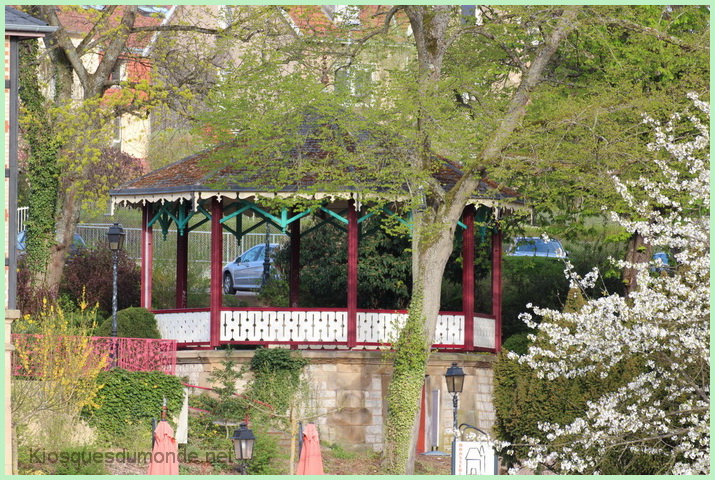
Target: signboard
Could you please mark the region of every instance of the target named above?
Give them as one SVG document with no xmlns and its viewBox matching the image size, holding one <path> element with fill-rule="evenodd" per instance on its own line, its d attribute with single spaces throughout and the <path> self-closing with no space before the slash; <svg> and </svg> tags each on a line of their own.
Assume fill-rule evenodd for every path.
<svg viewBox="0 0 715 480">
<path fill-rule="evenodd" d="M 455 441 L 453 445 L 454 475 L 498 475 L 498 458 L 491 446 L 488 442 L 482 441 Z"/>
</svg>

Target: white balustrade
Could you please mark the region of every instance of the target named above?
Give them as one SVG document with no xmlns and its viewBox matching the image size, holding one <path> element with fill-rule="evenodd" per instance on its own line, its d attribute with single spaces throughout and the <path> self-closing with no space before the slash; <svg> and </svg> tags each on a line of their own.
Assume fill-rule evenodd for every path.
<svg viewBox="0 0 715 480">
<path fill-rule="evenodd" d="M 279 311 L 259 310 L 255 311 L 247 310 L 235 311 L 221 311 L 221 341 L 280 342 L 318 342 L 327 344 L 347 341 L 347 312 L 284 310 Z"/>
<path fill-rule="evenodd" d="M 329 347 L 339 343 L 344 344 L 347 340 L 347 311 L 286 310 L 222 310 L 221 316 L 220 342 L 289 343 L 316 343 Z M 162 338 L 175 339 L 180 343 L 208 343 L 210 339 L 210 313 L 206 311 L 195 312 L 157 313 L 156 317 Z M 399 331 L 406 322 L 407 314 L 399 312 L 362 311 L 357 313 L 357 343 L 375 346 L 395 342 Z M 464 314 L 442 314 L 437 318 L 434 344 L 461 346 L 465 344 Z M 491 318 L 474 316 L 474 347 L 491 349 L 495 347 L 495 320 Z"/>
<path fill-rule="evenodd" d="M 474 346 L 477 347 L 493 349 L 496 347 L 496 341 L 495 320 L 496 319 L 476 316 L 474 318 L 474 327 L 473 331 L 474 335 Z"/>
<path fill-rule="evenodd" d="M 155 314 L 159 331 L 162 339 L 174 339 L 181 343 L 208 343 L 210 340 L 210 313 L 206 311 L 198 312 L 179 312 L 165 313 L 159 312 Z"/>
<path fill-rule="evenodd" d="M 442 345 L 464 345 L 464 315 L 456 314 L 443 314 L 438 316 L 435 331 L 434 343 Z"/>
<path fill-rule="evenodd" d="M 357 343 L 378 343 L 382 344 L 395 342 L 397 338 L 397 334 L 405 323 L 407 318 L 407 313 L 381 312 L 357 312 Z"/>
</svg>

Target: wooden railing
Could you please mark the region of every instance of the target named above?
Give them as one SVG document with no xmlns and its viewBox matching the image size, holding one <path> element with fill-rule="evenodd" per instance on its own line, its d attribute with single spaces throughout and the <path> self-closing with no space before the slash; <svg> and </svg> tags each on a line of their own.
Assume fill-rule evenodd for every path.
<svg viewBox="0 0 715 480">
<path fill-rule="evenodd" d="M 348 348 L 349 329 L 354 328 L 356 341 L 355 348 L 372 349 L 390 345 L 395 340 L 406 319 L 407 312 L 396 310 L 377 310 L 359 309 L 354 327 L 349 325 L 347 309 L 301 308 L 273 308 L 252 307 L 248 308 L 222 308 L 220 314 L 220 343 L 238 345 L 288 345 L 295 348 Z M 475 315 L 473 319 L 474 338 L 470 343 L 465 337 L 465 318 L 463 312 L 440 312 L 435 329 L 434 347 L 443 350 L 480 351 L 495 351 L 495 319 L 487 315 Z M 210 341 L 210 309 L 159 310 L 154 312 L 162 338 L 176 339 L 180 347 L 206 347 Z"/>
</svg>

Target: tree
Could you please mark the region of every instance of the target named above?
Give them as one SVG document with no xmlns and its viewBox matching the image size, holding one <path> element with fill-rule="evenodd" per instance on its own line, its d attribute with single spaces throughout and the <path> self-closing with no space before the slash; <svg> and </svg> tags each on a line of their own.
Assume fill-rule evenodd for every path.
<svg viewBox="0 0 715 480">
<path fill-rule="evenodd" d="M 669 158 L 658 156 L 652 160 L 660 170 L 659 176 L 624 182 L 613 176 L 618 190 L 633 212 L 629 217 L 614 213 L 614 218 L 629 232 L 639 231 L 648 243 L 672 251 L 677 264 L 671 274 L 653 274 L 651 264 L 626 265 L 637 270 L 638 287 L 629 298 L 613 295 L 587 301 L 575 314 L 535 308 L 535 312 L 546 319 L 537 328 L 536 341 L 519 361 L 535 370 L 539 377 L 550 379 L 618 378 L 622 365 L 628 363 L 640 365 L 637 373 L 611 391 L 596 395 L 572 421 L 539 423 L 540 436 L 517 440 L 529 453 L 520 459 L 533 469 L 541 465 L 561 473 L 596 474 L 611 466 L 606 461 L 614 462 L 621 472 L 668 474 L 708 474 L 710 469 L 709 327 L 709 137 L 708 124 L 699 113 L 709 118 L 709 105 L 692 96 L 697 110 L 676 114 L 665 126 L 646 116 L 646 120 L 655 130 L 655 141 L 649 145 L 656 155 L 665 153 Z M 583 280 L 572 278 L 573 285 L 583 287 L 592 284 L 597 276 L 596 271 Z M 681 136 L 683 121 L 690 120 L 687 137 Z M 635 460 L 642 461 L 643 457 L 649 457 L 647 472 Z M 645 193 L 649 200 L 645 203 L 633 192 Z"/>
<path fill-rule="evenodd" d="M 197 96 L 220 65 L 215 58 L 228 41 L 248 41 L 253 30 L 264 27 L 239 15 L 222 28 L 215 27 L 217 21 L 208 12 L 198 16 L 212 26 L 201 26 L 195 17 L 192 25 L 181 20 L 165 24 L 153 13 L 136 6 L 26 6 L 31 14 L 59 29 L 45 38 L 41 59 L 34 44 L 28 41 L 24 61 L 42 68 L 44 82 L 38 82 L 38 70 L 28 70 L 21 81 L 20 93 L 23 103 L 23 126 L 29 148 L 30 220 L 28 224 L 28 264 L 34 275 L 34 284 L 55 295 L 61 278 L 64 264 L 82 208 L 105 197 L 109 188 L 116 186 L 114 174 L 102 175 L 109 165 L 120 168 L 120 158 L 115 155 L 102 155 L 110 145 L 118 119 L 127 115 L 145 119 L 156 106 L 170 105 L 178 110 L 200 100 Z M 196 40 L 190 34 L 221 38 L 212 47 L 204 46 L 202 61 L 196 61 L 196 49 L 177 48 L 176 31 L 184 34 L 182 41 Z M 151 58 L 135 53 L 136 48 L 154 45 Z M 131 71 L 127 80 L 122 81 L 116 73 L 122 68 Z M 190 52 L 193 57 L 191 76 L 184 67 Z M 255 10 L 252 15 L 260 17 L 265 10 Z M 156 40 L 158 32 L 167 35 Z M 182 68 L 183 76 L 175 75 Z"/>
<path fill-rule="evenodd" d="M 375 13 L 382 21 L 371 29 L 333 26 L 320 29 L 321 35 L 295 38 L 285 46 L 272 44 L 270 49 L 245 54 L 213 96 L 214 106 L 200 124 L 214 142 L 227 142 L 210 159 L 241 166 L 240 182 L 245 185 L 296 186 L 302 196 L 325 191 L 337 194 L 349 190 L 358 191 L 362 200 L 387 203 L 400 197 L 406 210 L 412 210 L 411 248 L 413 285 L 407 323 L 395 346 L 394 371 L 388 394 L 385 460 L 389 472 L 410 473 L 421 390 L 440 301 L 440 288 L 445 265 L 453 247 L 455 226 L 481 178 L 487 175 L 503 183 L 529 175 L 536 187 L 541 187 L 540 176 L 551 178 L 546 188 L 558 183 L 561 165 L 531 145 L 536 155 L 523 155 L 529 144 L 520 140 L 526 125 L 538 125 L 557 93 L 564 95 L 559 106 L 568 104 L 570 62 L 578 66 L 579 93 L 589 94 L 593 104 L 600 105 L 599 88 L 588 89 L 589 82 L 599 77 L 603 87 L 615 67 L 593 55 L 591 43 L 576 49 L 573 42 L 585 32 L 602 40 L 597 46 L 603 58 L 627 31 L 638 31 L 640 44 L 654 40 L 688 50 L 693 44 L 631 19 L 631 11 L 584 9 L 577 7 L 479 7 L 477 17 L 463 17 L 455 6 L 398 6 Z M 383 53 L 376 77 L 383 78 L 369 86 L 370 94 L 356 98 L 344 93 L 356 90 L 335 88 L 339 69 L 350 69 L 382 46 Z M 447 191 L 431 175 L 445 160 L 434 152 L 450 158 L 465 174 Z M 569 176 L 588 172 L 590 149 L 580 147 L 578 138 L 568 138 L 569 151 L 562 154 L 574 160 Z M 411 34 L 400 37 L 400 27 L 409 24 Z M 577 58 L 585 54 L 589 64 L 582 67 Z M 319 154 L 309 148 L 318 142 L 323 146 Z M 531 188 L 530 193 L 543 195 L 545 188 Z M 617 125 L 623 119 L 613 118 L 609 126 Z M 632 171 L 627 163 L 620 164 L 623 171 Z M 549 89 L 549 81 L 561 87 Z M 590 132 L 588 140 L 599 137 Z"/>
</svg>

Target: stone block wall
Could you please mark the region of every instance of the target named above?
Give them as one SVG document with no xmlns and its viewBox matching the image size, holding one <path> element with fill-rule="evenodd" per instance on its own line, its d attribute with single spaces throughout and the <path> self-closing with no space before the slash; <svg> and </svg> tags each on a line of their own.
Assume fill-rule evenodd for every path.
<svg viewBox="0 0 715 480">
<path fill-rule="evenodd" d="M 312 386 L 311 413 L 319 415 L 315 420 L 322 441 L 340 444 L 345 449 L 381 451 L 384 445 L 383 426 L 387 406 L 384 401 L 389 383 L 391 367 L 383 353 L 376 351 L 316 350 L 302 350 L 301 354 L 311 362 L 305 373 Z M 451 446 L 451 436 L 449 432 L 453 424 L 453 401 L 446 389 L 444 374 L 454 361 L 464 369 L 466 375 L 463 393 L 459 396 L 458 424 L 467 423 L 490 433 L 495 417 L 491 399 L 494 355 L 483 354 L 433 353 L 430 358 L 425 385 L 425 407 L 422 433 L 426 451 L 436 448 L 449 453 Z M 177 376 L 186 377 L 187 383 L 210 388 L 209 376 L 227 357 L 224 351 L 178 351 Z M 230 353 L 232 359 L 241 365 L 249 362 L 253 352 L 236 350 Z M 434 390 L 439 391 L 439 404 L 433 405 Z M 236 388 L 240 392 L 244 386 L 242 381 Z M 437 417 L 433 411 L 436 407 L 439 411 Z M 436 431 L 437 444 L 433 445 Z"/>
</svg>

